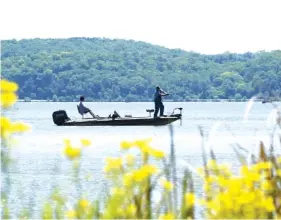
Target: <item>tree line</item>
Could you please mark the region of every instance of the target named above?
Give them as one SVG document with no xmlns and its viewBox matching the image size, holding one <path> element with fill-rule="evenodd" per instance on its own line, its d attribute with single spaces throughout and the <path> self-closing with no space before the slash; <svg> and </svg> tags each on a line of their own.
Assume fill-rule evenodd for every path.
<svg viewBox="0 0 281 220">
<path fill-rule="evenodd" d="M 254 96 L 267 99 L 271 98 L 280 99 L 281 87 L 281 50 L 268 52 L 264 51 L 240 54 L 226 52 L 222 54 L 208 55 L 176 49 L 169 49 L 155 45 L 131 40 L 121 40 L 101 38 L 69 38 L 67 39 L 41 39 L 5 40 L 1 41 L 2 76 L 19 84 L 20 87 L 18 93 L 20 99 L 38 99 L 58 101 L 77 101 L 79 96 L 83 95 L 90 101 L 151 101 L 156 86 L 159 86 L 171 94 L 166 98 L 175 101 L 187 101 L 193 99 L 248 99 Z"/>
</svg>

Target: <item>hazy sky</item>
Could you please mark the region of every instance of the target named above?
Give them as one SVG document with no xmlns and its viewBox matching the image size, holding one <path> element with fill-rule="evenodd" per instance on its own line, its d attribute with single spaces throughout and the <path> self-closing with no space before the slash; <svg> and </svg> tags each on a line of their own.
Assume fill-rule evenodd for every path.
<svg viewBox="0 0 281 220">
<path fill-rule="evenodd" d="M 186 50 L 209 54 L 222 53 L 228 51 L 241 53 L 249 51 L 254 52 L 260 50 L 272 50 L 281 49 L 281 0 L 154 0 L 29 0 L 1 0 L 0 7 L 0 20 L 1 24 L 0 39 L 47 38 L 92 37 L 99 37 L 137 40 L 171 48 L 180 48 Z"/>
</svg>

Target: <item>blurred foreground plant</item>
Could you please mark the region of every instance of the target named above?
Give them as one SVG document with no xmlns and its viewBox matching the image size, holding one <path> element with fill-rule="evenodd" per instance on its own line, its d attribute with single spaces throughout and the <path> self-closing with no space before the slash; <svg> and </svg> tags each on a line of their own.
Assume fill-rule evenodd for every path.
<svg viewBox="0 0 281 220">
<path fill-rule="evenodd" d="M 8 204 L 9 200 L 10 184 L 9 168 L 11 161 L 10 153 L 13 141 L 13 134 L 20 133 L 24 132 L 30 128 L 26 124 L 19 122 L 13 122 L 7 117 L 5 117 L 5 112 L 16 102 L 17 98 L 16 92 L 18 88 L 17 84 L 1 78 L 0 86 L 1 96 L 1 116 L 0 120 L 1 138 L 1 217 L 4 219 L 9 218 L 10 216 Z"/>
<path fill-rule="evenodd" d="M 209 147 L 210 159 L 203 167 L 198 169 L 198 172 L 204 181 L 203 190 L 204 188 L 204 197 L 198 200 L 199 204 L 203 206 L 205 211 L 205 217 L 213 219 L 279 219 L 281 216 L 281 157 L 275 151 L 274 139 L 276 135 L 280 146 L 281 142 L 281 135 L 280 131 L 281 125 L 281 116 L 279 107 L 274 104 L 274 117 L 270 116 L 274 128 L 270 138 L 270 145 L 267 154 L 264 143 L 261 140 L 259 147 L 259 155 L 256 156 L 251 153 L 245 155 L 238 149 L 248 152 L 240 146 L 233 147 L 241 163 L 239 175 L 234 175 L 229 166 L 224 164 L 218 164 L 213 150 Z M 207 161 L 207 155 L 203 153 L 203 160 Z M 203 152 L 205 151 L 203 146 Z"/>
<path fill-rule="evenodd" d="M 119 145 L 123 151 L 136 150 L 140 153 L 137 157 L 131 154 L 124 155 L 114 158 L 106 158 L 104 170 L 107 179 L 111 186 L 106 197 L 103 201 L 99 200 L 91 202 L 86 198 L 78 198 L 74 206 L 70 209 L 65 209 L 65 216 L 68 218 L 103 218 L 107 219 L 118 218 L 145 218 L 147 219 L 160 217 L 161 218 L 175 218 L 188 217 L 193 218 L 193 214 L 194 194 L 188 190 L 188 179 L 186 173 L 183 183 L 185 196 L 181 206 L 175 210 L 173 204 L 176 201 L 172 197 L 172 190 L 174 186 L 170 178 L 170 170 L 165 159 L 165 155 L 162 151 L 152 148 L 150 144 L 151 139 L 146 139 L 142 140 L 137 140 L 132 142 L 124 141 Z M 65 155 L 74 163 L 79 160 L 82 154 L 83 148 L 73 147 L 68 139 L 65 142 Z M 155 191 L 161 192 L 161 198 L 155 203 L 152 198 Z M 159 168 L 152 162 L 157 160 L 164 164 L 164 168 Z M 90 145 L 88 141 L 84 140 L 82 144 Z M 81 201 L 83 201 L 83 208 L 81 208 Z M 79 178 L 77 174 L 76 179 Z"/>
</svg>

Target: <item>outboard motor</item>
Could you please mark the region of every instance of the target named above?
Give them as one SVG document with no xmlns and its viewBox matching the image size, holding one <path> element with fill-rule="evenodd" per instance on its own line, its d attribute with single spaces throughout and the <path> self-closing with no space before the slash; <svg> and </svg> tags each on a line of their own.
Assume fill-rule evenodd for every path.
<svg viewBox="0 0 281 220">
<path fill-rule="evenodd" d="M 52 116 L 53 118 L 53 122 L 57 125 L 63 125 L 65 122 L 70 120 L 70 119 L 67 115 L 66 111 L 64 110 L 59 110 L 54 112 L 53 112 Z"/>
</svg>

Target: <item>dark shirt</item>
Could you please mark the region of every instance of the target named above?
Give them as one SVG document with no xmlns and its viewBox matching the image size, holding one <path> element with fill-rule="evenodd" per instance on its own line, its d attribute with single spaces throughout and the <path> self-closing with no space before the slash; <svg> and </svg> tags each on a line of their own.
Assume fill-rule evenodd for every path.
<svg viewBox="0 0 281 220">
<path fill-rule="evenodd" d="M 157 102 L 161 102 L 162 101 L 162 97 L 160 89 L 159 91 L 156 91 L 154 95 L 154 101 Z"/>
</svg>

